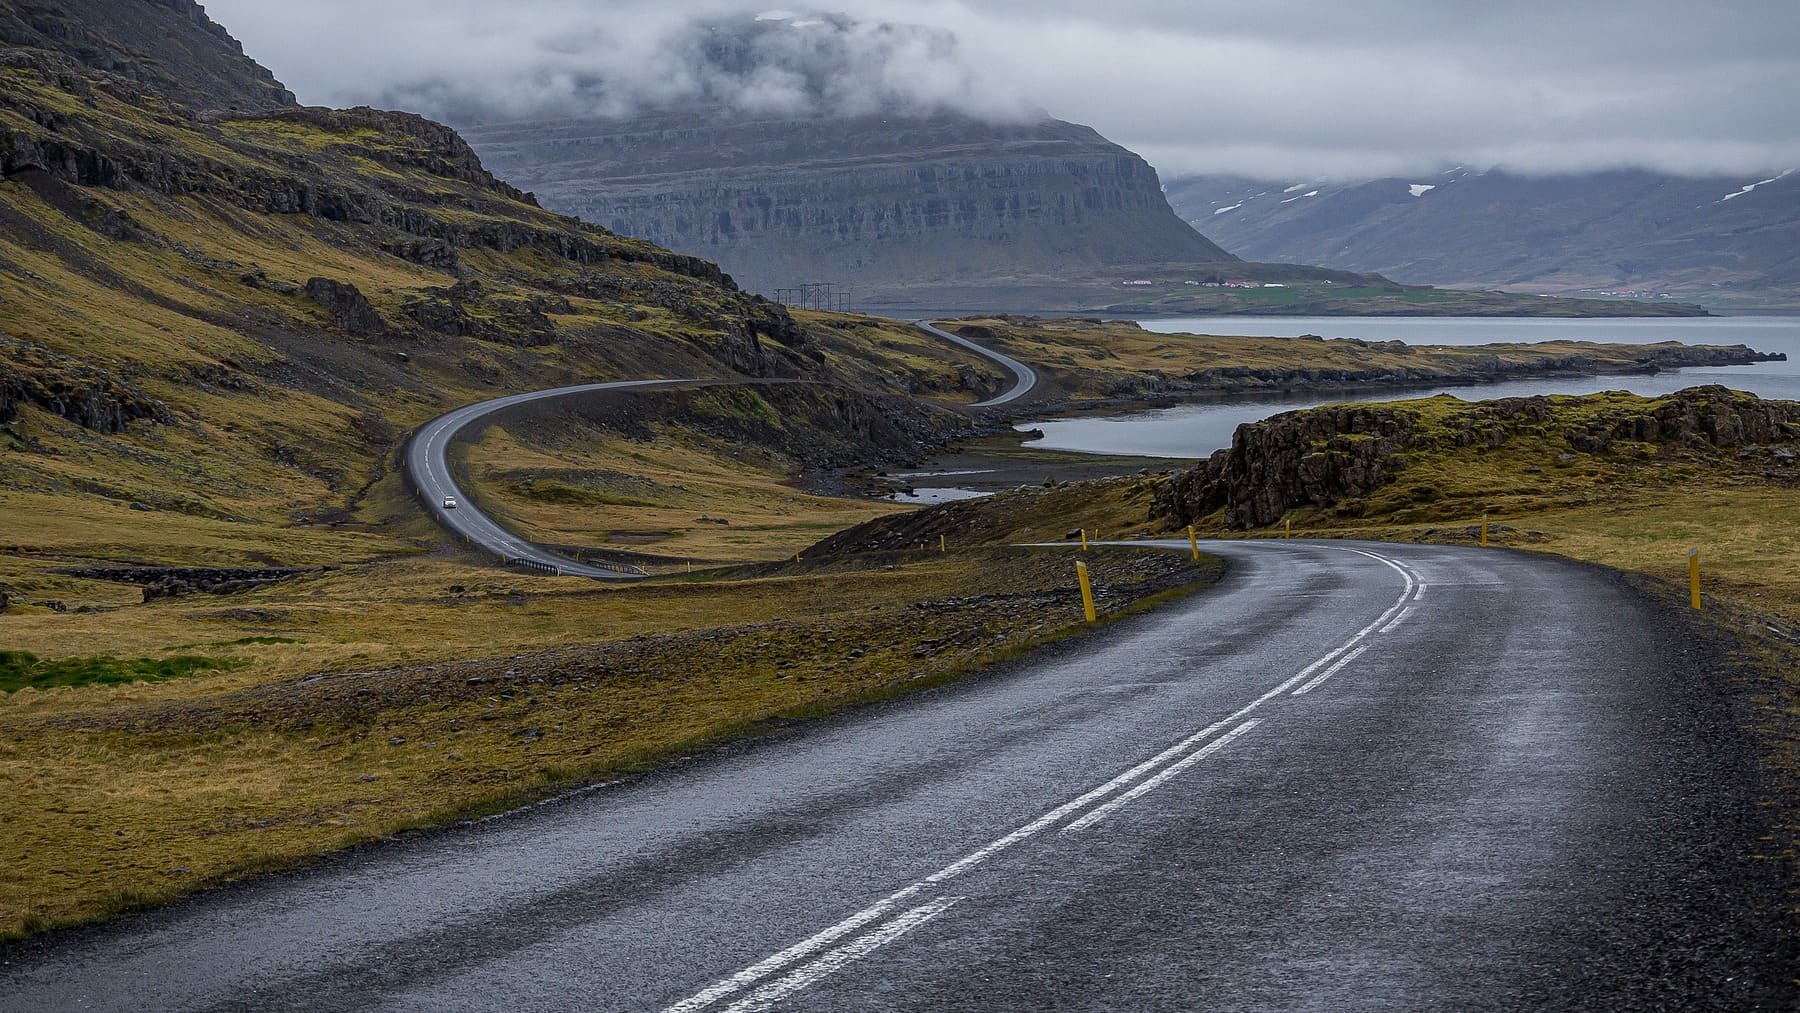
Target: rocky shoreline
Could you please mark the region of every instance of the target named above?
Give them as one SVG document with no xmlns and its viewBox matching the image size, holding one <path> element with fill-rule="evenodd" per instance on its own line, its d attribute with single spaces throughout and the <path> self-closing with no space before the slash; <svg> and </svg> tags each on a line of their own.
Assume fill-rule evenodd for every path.
<svg viewBox="0 0 1800 1013">
<path fill-rule="evenodd" d="M 1025 403 L 1015 413 L 1015 417 L 1040 416 L 1050 412 L 1117 410 L 1137 410 L 1230 399 L 1242 395 L 1279 394 L 1290 395 L 1411 391 L 1446 385 L 1478 386 L 1506 382 L 1588 376 L 1653 375 L 1670 369 L 1735 366 L 1788 361 L 1785 352 L 1760 352 L 1745 345 L 1715 346 L 1667 342 L 1647 347 L 1651 352 L 1628 362 L 1602 361 L 1580 351 L 1564 355 L 1547 354 L 1528 362 L 1508 362 L 1496 356 L 1485 357 L 1464 368 L 1405 367 L 1397 369 L 1283 369 L 1236 366 L 1210 368 L 1182 374 L 1144 374 L 1136 383 L 1107 396 L 1091 399 Z M 1377 350 L 1407 349 L 1404 342 L 1370 342 L 1357 339 L 1340 339 Z"/>
</svg>

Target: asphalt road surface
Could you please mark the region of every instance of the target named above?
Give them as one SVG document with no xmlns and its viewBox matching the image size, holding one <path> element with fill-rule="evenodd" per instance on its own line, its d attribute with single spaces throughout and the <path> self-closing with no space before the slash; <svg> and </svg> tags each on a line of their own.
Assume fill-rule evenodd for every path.
<svg viewBox="0 0 1800 1013">
<path fill-rule="evenodd" d="M 448 461 L 449 446 L 462 430 L 490 415 L 526 403 L 612 390 L 676 386 L 709 381 L 686 379 L 653 379 L 575 385 L 500 397 L 458 408 L 423 425 L 409 442 L 403 453 L 405 472 L 426 509 L 439 524 L 471 546 L 481 548 L 509 562 L 521 561 L 564 574 L 607 580 L 637 580 L 646 576 L 640 571 L 593 565 L 578 561 L 535 544 L 511 532 L 479 510 L 456 482 Z M 983 409 L 1010 403 L 1031 390 L 1037 383 L 1036 371 L 1018 360 L 922 322 L 916 324 L 927 332 L 1002 365 L 1015 375 L 1015 384 L 1001 395 L 968 407 Z"/>
<path fill-rule="evenodd" d="M 691 380 L 639 380 L 575 385 L 501 397 L 465 406 L 435 418 L 420 428 L 406 446 L 403 456 L 406 472 L 428 511 L 439 524 L 471 545 L 484 549 L 508 561 L 528 561 L 567 574 L 602 579 L 641 579 L 644 574 L 588 565 L 538 546 L 513 533 L 482 513 L 455 482 L 448 460 L 448 448 L 461 430 L 496 412 L 527 403 L 612 390 L 679 385 L 698 382 Z M 447 500 L 454 500 L 455 507 L 445 506 Z"/>
<path fill-rule="evenodd" d="M 1012 373 L 1015 381 L 1010 388 L 994 397 L 970 406 L 974 408 L 987 408 L 1000 406 L 1016 401 L 1032 391 L 1039 381 L 1036 372 L 1032 367 L 1016 359 L 920 320 L 914 322 L 917 327 L 929 334 L 957 345 L 1000 365 Z"/>
<path fill-rule="evenodd" d="M 658 1011 L 1785 1009 L 1794 998 L 1774 983 L 1793 974 L 1745 910 L 1769 884 L 1737 859 L 1758 826 L 1746 788 L 1750 762 L 1706 664 L 1666 613 L 1597 568 L 1497 549 L 1274 541 L 1209 544 L 1232 564 L 1221 586 L 955 686 L 856 712 L 503 817 L 357 850 L 307 870 L 222 890 L 166 909 L 0 951 L 0 1010 L 651 1010 Z"/>
</svg>

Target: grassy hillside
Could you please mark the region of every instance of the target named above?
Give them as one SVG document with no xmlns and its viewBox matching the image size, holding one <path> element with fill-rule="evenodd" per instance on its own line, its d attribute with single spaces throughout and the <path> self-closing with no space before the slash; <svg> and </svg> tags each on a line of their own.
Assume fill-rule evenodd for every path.
<svg viewBox="0 0 1800 1013">
<path fill-rule="evenodd" d="M 0 495 L 10 576 L 42 555 L 226 564 L 315 562 L 369 556 L 403 547 L 375 523 L 394 519 L 398 498 L 382 486 L 388 456 L 408 427 L 451 406 L 494 394 L 569 382 L 650 375 L 785 378 L 973 400 L 982 383 L 979 360 L 923 349 L 905 328 L 856 318 L 795 317 L 736 288 L 712 266 L 538 210 L 527 197 L 490 178 L 451 131 L 406 114 L 287 109 L 247 118 L 194 116 L 128 81 L 89 71 L 43 51 L 11 50 L 0 101 Z"/>
</svg>

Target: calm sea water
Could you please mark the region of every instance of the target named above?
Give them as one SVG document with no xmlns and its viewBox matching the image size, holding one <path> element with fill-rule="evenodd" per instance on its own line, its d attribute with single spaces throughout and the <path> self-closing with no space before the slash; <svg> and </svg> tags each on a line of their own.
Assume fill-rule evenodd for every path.
<svg viewBox="0 0 1800 1013">
<path fill-rule="evenodd" d="M 1411 344 L 1470 344 L 1572 340 L 1620 343 L 1679 341 L 1692 344 L 1745 344 L 1759 351 L 1788 353 L 1788 361 L 1747 366 L 1682 369 L 1651 375 L 1609 375 L 1414 389 L 1399 393 L 1389 389 L 1296 396 L 1249 395 L 1231 400 L 1106 416 L 1054 419 L 1020 424 L 1019 429 L 1040 428 L 1046 435 L 1029 446 L 1091 453 L 1197 458 L 1229 445 L 1236 426 L 1299 408 L 1351 401 L 1389 401 L 1448 393 L 1467 400 L 1546 394 L 1579 394 L 1618 389 L 1655 396 L 1697 385 L 1716 383 L 1765 397 L 1800 400 L 1800 317 L 1727 317 L 1680 319 L 1541 319 L 1345 317 L 1314 318 L 1202 317 L 1138 321 L 1145 329 L 1163 333 L 1275 336 L 1319 335 L 1324 337 L 1404 341 Z"/>
</svg>

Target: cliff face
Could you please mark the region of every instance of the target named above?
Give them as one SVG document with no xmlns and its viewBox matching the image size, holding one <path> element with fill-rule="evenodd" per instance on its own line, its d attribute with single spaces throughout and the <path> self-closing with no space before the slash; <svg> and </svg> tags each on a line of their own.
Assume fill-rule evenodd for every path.
<svg viewBox="0 0 1800 1013">
<path fill-rule="evenodd" d="M 691 112 L 621 121 L 552 120 L 466 128 L 464 134 L 496 174 L 534 193 L 546 207 L 717 262 L 747 288 L 760 291 L 818 281 L 856 285 L 860 293 L 892 285 L 1052 277 L 1112 266 L 1229 261 L 1235 259 L 1180 220 L 1168 206 L 1154 168 L 1087 127 L 1049 119 L 1025 125 L 998 125 L 949 114 L 908 117 L 768 119 Z"/>
<path fill-rule="evenodd" d="M 233 109 L 246 112 L 296 105 L 296 99 L 265 69 L 243 54 L 242 47 L 193 0 L 78 0 L 72 4 L 39 0 L 0 0 L 0 46 L 26 47 L 59 53 L 89 68 L 132 80 L 168 99 L 196 109 Z"/>
<path fill-rule="evenodd" d="M 1800 403 L 1764 400 L 1716 385 L 1691 388 L 1660 399 L 1602 395 L 1586 398 L 1513 398 L 1467 404 L 1446 396 L 1398 405 L 1333 406 L 1288 413 L 1237 429 L 1230 449 L 1220 451 L 1198 467 L 1172 479 L 1158 490 L 1149 516 L 1177 528 L 1221 512 L 1225 527 L 1241 529 L 1274 524 L 1293 508 L 1334 506 L 1366 497 L 1414 469 L 1423 458 L 1453 456 L 1467 469 L 1474 458 L 1520 440 L 1540 441 L 1563 456 L 1612 454 L 1623 443 L 1709 455 L 1723 451 L 1754 458 L 1765 449 L 1772 477 L 1799 478 L 1791 445 L 1800 441 Z"/>
</svg>

